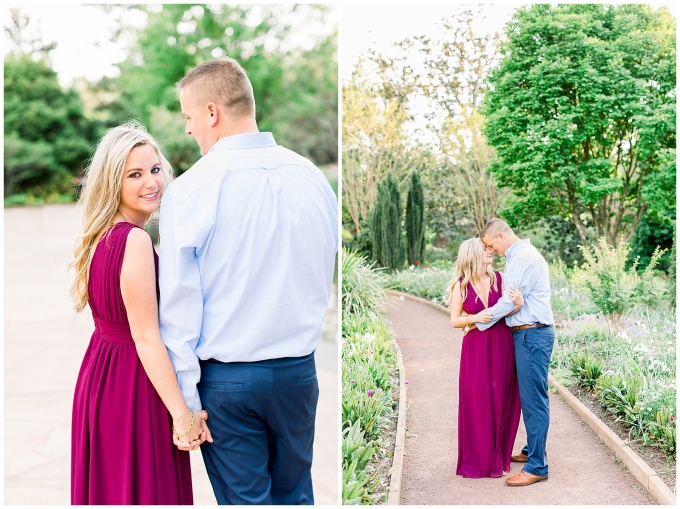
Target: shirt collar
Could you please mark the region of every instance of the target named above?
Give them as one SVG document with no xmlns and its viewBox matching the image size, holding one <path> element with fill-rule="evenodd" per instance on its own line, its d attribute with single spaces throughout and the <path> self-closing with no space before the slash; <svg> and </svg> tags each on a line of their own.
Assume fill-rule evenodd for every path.
<svg viewBox="0 0 680 509">
<path fill-rule="evenodd" d="M 228 136 L 220 139 L 210 148 L 208 152 L 228 150 L 241 149 L 266 148 L 278 146 L 277 145 L 271 132 L 261 132 L 257 133 L 250 133 Z"/>
<path fill-rule="evenodd" d="M 531 245 L 531 242 L 529 238 L 525 238 L 518 241 L 507 249 L 505 253 L 506 257 L 506 260 L 509 260 L 517 251 L 520 247 L 522 245 Z"/>
</svg>

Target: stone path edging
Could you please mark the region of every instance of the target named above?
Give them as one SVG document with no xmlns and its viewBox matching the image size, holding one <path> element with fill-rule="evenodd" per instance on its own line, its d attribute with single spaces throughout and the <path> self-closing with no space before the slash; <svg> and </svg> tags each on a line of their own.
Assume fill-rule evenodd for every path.
<svg viewBox="0 0 680 509">
<path fill-rule="evenodd" d="M 562 398 L 596 434 L 624 465 L 629 469 L 631 473 L 660 505 L 676 505 L 676 498 L 672 492 L 649 465 L 588 408 L 566 388 L 549 375 L 548 380 Z"/>
<path fill-rule="evenodd" d="M 406 394 L 405 371 L 401 349 L 393 337 L 393 340 L 397 354 L 397 364 L 399 372 L 399 383 L 400 389 L 399 393 L 398 412 L 397 426 L 390 481 L 387 504 L 390 505 L 400 505 L 405 441 L 406 415 Z"/>
<path fill-rule="evenodd" d="M 636 453 L 631 449 L 604 423 L 575 397 L 568 389 L 557 382 L 550 374 L 549 382 L 557 391 L 562 398 L 595 433 L 625 466 L 629 469 L 631 473 L 660 505 L 676 505 L 676 497 L 672 492 L 658 476 L 656 472 Z M 450 309 L 434 303 L 426 299 L 394 290 L 386 290 L 386 294 L 405 298 L 431 307 L 449 315 Z M 401 379 L 402 366 L 400 366 L 400 384 L 405 388 Z M 398 358 L 401 359 L 401 353 L 398 349 Z M 400 419 L 402 407 L 400 400 Z M 403 448 L 401 461 L 403 463 Z M 387 502 L 399 504 L 398 498 L 397 502 Z"/>
</svg>

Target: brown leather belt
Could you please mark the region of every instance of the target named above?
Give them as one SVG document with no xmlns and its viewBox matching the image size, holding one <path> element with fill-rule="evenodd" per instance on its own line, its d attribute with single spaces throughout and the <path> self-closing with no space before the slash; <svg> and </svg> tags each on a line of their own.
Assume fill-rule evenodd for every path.
<svg viewBox="0 0 680 509">
<path fill-rule="evenodd" d="M 550 326 L 547 324 L 538 323 L 535 323 L 533 324 L 529 324 L 511 327 L 512 334 L 513 333 L 520 330 L 521 330 L 533 328 L 541 328 Z"/>
</svg>

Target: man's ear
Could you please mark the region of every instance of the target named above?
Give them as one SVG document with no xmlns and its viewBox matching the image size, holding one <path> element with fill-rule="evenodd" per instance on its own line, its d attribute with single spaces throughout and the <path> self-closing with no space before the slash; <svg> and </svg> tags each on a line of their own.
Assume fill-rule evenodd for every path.
<svg viewBox="0 0 680 509">
<path fill-rule="evenodd" d="M 218 121 L 219 112 L 218 111 L 217 105 L 213 102 L 209 102 L 207 105 L 208 111 L 210 118 L 210 127 L 214 127 Z"/>
</svg>

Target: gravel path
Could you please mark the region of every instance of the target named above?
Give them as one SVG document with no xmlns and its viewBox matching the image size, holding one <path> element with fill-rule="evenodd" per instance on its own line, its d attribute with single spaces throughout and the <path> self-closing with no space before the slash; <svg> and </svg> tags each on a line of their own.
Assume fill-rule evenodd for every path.
<svg viewBox="0 0 680 509">
<path fill-rule="evenodd" d="M 551 394 L 551 423 L 547 447 L 550 458 L 550 481 L 521 488 L 511 488 L 505 484 L 504 478 L 488 479 L 467 479 L 455 475 L 457 452 L 458 377 L 462 335 L 459 329 L 452 329 L 447 315 L 428 306 L 406 299 L 390 296 L 387 307 L 387 318 L 402 350 L 408 384 L 407 397 L 407 426 L 401 503 L 405 505 L 465 504 L 486 505 L 528 504 L 533 505 L 591 504 L 610 505 L 649 505 L 655 503 L 633 476 L 615 463 L 613 455 L 558 396 Z M 519 452 L 527 437 L 521 421 L 514 451 Z M 512 463 L 512 476 L 520 471 L 522 464 Z"/>
</svg>

